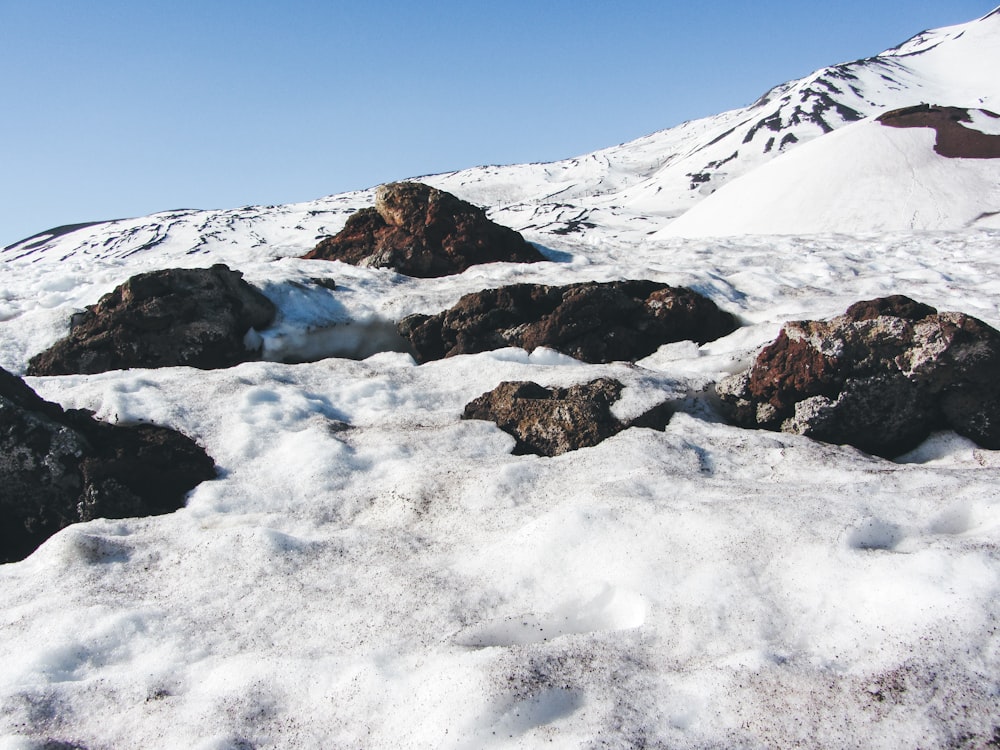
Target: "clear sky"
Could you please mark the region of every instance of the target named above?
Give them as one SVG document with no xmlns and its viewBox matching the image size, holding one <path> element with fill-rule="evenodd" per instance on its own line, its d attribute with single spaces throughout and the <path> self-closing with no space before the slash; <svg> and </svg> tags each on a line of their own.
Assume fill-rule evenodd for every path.
<svg viewBox="0 0 1000 750">
<path fill-rule="evenodd" d="M 180 207 L 217 208 L 302 201 L 405 177 L 478 165 L 553 160 L 585 153 L 697 118 L 748 104 L 770 87 L 823 66 L 875 54 L 927 28 L 963 22 L 988 13 L 1000 0 L 843 0 L 839 2 L 619 0 L 456 1 L 341 0 L 241 0 L 0 0 L 0 247 L 55 225 L 146 214 Z"/>
</svg>

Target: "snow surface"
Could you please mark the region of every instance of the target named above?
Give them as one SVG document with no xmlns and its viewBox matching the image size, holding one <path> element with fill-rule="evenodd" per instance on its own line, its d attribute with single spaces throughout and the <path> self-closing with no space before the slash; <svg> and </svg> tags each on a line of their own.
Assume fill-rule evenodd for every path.
<svg viewBox="0 0 1000 750">
<path fill-rule="evenodd" d="M 745 327 L 714 344 L 670 344 L 637 365 L 587 365 L 547 350 L 503 350 L 416 366 L 406 352 L 295 364 L 262 361 L 212 373 L 176 368 L 27 379 L 45 397 L 119 422 L 150 421 L 180 429 L 204 444 L 223 472 L 191 493 L 186 508 L 169 516 L 78 524 L 56 535 L 26 561 L 0 567 L 0 748 L 31 748 L 46 737 L 97 748 L 670 746 L 932 747 L 970 736 L 989 739 L 999 722 L 1000 455 L 942 433 L 897 464 L 796 436 L 742 430 L 719 423 L 704 398 L 710 383 L 744 365 L 785 319 L 834 315 L 856 300 L 896 291 L 1000 325 L 999 232 L 979 231 L 703 241 L 621 239 L 601 228 L 546 243 L 559 263 L 480 266 L 452 279 L 414 280 L 383 270 L 260 255 L 251 245 L 210 255 L 244 270 L 280 307 L 282 337 L 341 322 L 440 309 L 467 291 L 508 282 L 648 277 L 693 286 L 741 317 Z M 679 409 L 665 433 L 632 428 L 598 446 L 553 458 L 509 455 L 514 441 L 489 423 L 459 420 L 463 404 L 507 378 L 566 385 L 603 375 L 626 382 L 623 416 L 669 397 Z M 3 294 L 8 319 L 0 325 L 1 365 L 22 372 L 26 357 L 64 333 L 70 312 L 140 269 L 193 261 L 180 244 L 124 259 L 92 258 L 85 269 L 48 254 L 6 263 Z M 340 287 L 333 293 L 309 280 L 333 277 Z"/>
<path fill-rule="evenodd" d="M 238 748 L 795 747 L 986 747 L 1000 732 L 1000 455 L 943 432 L 894 463 L 798 436 L 730 428 L 711 409 L 711 384 L 746 365 L 787 319 L 832 317 L 857 300 L 899 293 L 1000 326 L 1000 231 L 991 228 L 827 234 L 682 239 L 658 230 L 720 187 L 837 140 L 899 138 L 924 154 L 928 130 L 888 130 L 810 105 L 838 96 L 863 116 L 921 101 L 997 109 L 998 13 L 976 23 L 925 33 L 892 51 L 778 87 L 751 106 L 563 163 L 468 170 L 427 180 L 481 205 L 539 245 L 549 263 L 481 265 L 449 279 L 412 279 L 387 271 L 296 258 L 374 199 L 371 190 L 287 206 L 172 212 L 46 233 L 3 250 L 0 289 L 0 366 L 22 374 L 29 358 L 66 334 L 70 315 L 137 272 L 227 262 L 277 303 L 279 319 L 260 335 L 267 360 L 212 372 L 175 368 L 27 379 L 46 398 L 119 422 L 150 421 L 182 430 L 205 446 L 222 470 L 171 516 L 78 524 L 55 535 L 27 560 L 0 568 L 0 750 L 34 750 L 53 740 L 85 748 Z M 552 351 L 507 349 L 417 366 L 392 333 L 392 324 L 410 312 L 437 312 L 468 292 L 517 281 L 554 283 L 644 277 L 693 287 L 737 315 L 743 327 L 716 343 L 671 343 L 637 364 L 586 365 Z M 597 446 L 552 458 L 510 455 L 514 440 L 489 423 L 459 419 L 465 403 L 507 379 L 566 386 L 607 375 L 626 383 L 617 414 L 627 418 L 666 398 L 679 410 L 664 433 L 631 428 Z M 766 150 L 767 138 L 789 134 L 798 141 Z M 986 188 L 972 180 L 961 201 Z"/>
<path fill-rule="evenodd" d="M 942 157 L 933 151 L 937 133 L 931 128 L 892 128 L 869 119 L 844 127 L 761 166 L 731 182 L 660 231 L 664 236 L 701 237 L 752 234 L 802 234 L 836 232 L 960 229 L 973 226 L 1000 227 L 1000 159 L 963 159 Z M 980 115 L 972 124 L 982 131 L 993 123 Z"/>
<path fill-rule="evenodd" d="M 962 126 L 991 135 L 1000 135 L 1000 117 L 987 114 L 981 110 L 975 109 L 969 111 L 970 122 Z"/>
</svg>

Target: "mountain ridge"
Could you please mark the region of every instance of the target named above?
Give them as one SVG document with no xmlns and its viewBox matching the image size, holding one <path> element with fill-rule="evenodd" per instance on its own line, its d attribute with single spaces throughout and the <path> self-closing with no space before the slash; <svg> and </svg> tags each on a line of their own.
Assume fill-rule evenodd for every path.
<svg viewBox="0 0 1000 750">
<path fill-rule="evenodd" d="M 907 40 L 874 56 L 824 67 L 808 75 L 774 86 L 748 106 L 691 121 L 578 157 L 551 162 L 478 167 L 414 178 L 487 208 L 495 221 L 542 237 L 575 233 L 597 224 L 635 239 L 659 230 L 735 179 L 830 132 L 888 110 L 921 103 L 1000 109 L 1000 81 L 991 72 L 1000 68 L 1000 5 L 988 14 L 966 23 L 922 31 Z M 270 247 L 277 257 L 292 254 L 341 229 L 348 214 L 372 203 L 373 188 L 292 204 L 206 211 L 180 210 L 159 212 L 146 217 L 86 223 L 39 232 L 0 251 L 5 260 L 50 253 L 62 258 L 68 253 L 124 255 L 186 242 L 192 255 L 225 242 L 248 242 L 252 248 Z"/>
</svg>

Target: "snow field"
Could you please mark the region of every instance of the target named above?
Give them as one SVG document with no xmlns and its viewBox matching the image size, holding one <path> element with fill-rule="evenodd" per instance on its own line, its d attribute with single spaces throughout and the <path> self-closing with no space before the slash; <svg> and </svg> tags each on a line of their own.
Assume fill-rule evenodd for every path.
<svg viewBox="0 0 1000 750">
<path fill-rule="evenodd" d="M 755 104 L 562 163 L 476 168 L 425 180 L 481 205 L 540 245 L 550 263 L 478 266 L 456 277 L 424 280 L 298 257 L 374 199 L 370 190 L 289 206 L 170 212 L 36 238 L 4 250 L 0 298 L 0 365 L 14 372 L 66 333 L 70 315 L 142 270 L 228 263 L 280 308 L 275 325 L 250 337 L 266 360 L 211 373 L 181 368 L 28 379 L 43 397 L 114 422 L 153 421 L 196 438 L 218 462 L 220 477 L 195 488 L 181 512 L 153 518 L 95 521 L 64 529 L 25 561 L 0 568 L 0 750 L 37 750 L 53 739 L 94 750 L 125 747 L 236 750 L 275 748 L 767 747 L 866 748 L 986 746 L 1000 733 L 1000 489 L 1000 455 L 943 432 L 894 463 L 791 435 L 741 430 L 722 423 L 710 408 L 712 383 L 743 368 L 788 319 L 831 317 L 858 300 L 899 293 L 1000 326 L 999 232 L 986 217 L 997 186 L 988 165 L 940 165 L 930 150 L 931 131 L 890 131 L 862 121 L 819 139 L 820 127 L 783 117 L 822 87 L 865 114 L 924 101 L 997 110 L 997 17 L 928 33 L 872 60 L 831 68 L 774 89 Z M 438 312 L 468 292 L 519 281 L 556 284 L 645 277 L 695 288 L 740 317 L 742 328 L 715 343 L 671 343 L 635 365 L 585 365 L 552 351 L 507 349 L 416 366 L 391 329 L 406 314 Z M 666 398 L 678 408 L 665 433 L 631 428 L 597 446 L 552 458 L 509 455 L 515 441 L 490 423 L 459 419 L 465 403 L 506 379 L 570 386 L 607 374 L 627 385 L 615 414 L 625 419 Z M 753 225 L 758 231 L 815 233 L 704 239 L 740 219 L 757 221 L 761 197 L 779 198 L 781 224 Z M 765 128 L 745 144 L 746 128 L 770 116 L 802 144 L 775 160 Z M 915 173 L 906 215 L 889 213 L 885 190 L 897 190 L 901 164 Z M 870 168 L 869 197 L 850 198 L 859 170 L 836 145 L 850 147 Z M 957 231 L 857 232 L 942 224 Z M 672 237 L 704 213 L 696 240 Z M 975 127 L 995 133 L 996 122 L 977 117 Z"/>
<path fill-rule="evenodd" d="M 1000 538 L 999 457 L 942 433 L 896 464 L 796 436 L 740 430 L 720 423 L 705 403 L 705 390 L 723 374 L 741 368 L 787 319 L 834 316 L 859 299 L 897 292 L 999 323 L 994 231 L 891 235 L 751 238 L 714 241 L 655 240 L 638 243 L 609 234 L 544 242 L 561 263 L 483 266 L 446 280 L 412 280 L 389 272 L 314 261 L 241 259 L 236 249 L 211 257 L 241 270 L 280 306 L 276 331 L 262 331 L 266 351 L 302 356 L 325 351 L 312 333 L 441 309 L 468 292 L 520 279 L 546 283 L 645 276 L 695 287 L 741 317 L 745 327 L 718 342 L 669 344 L 636 365 L 585 365 L 555 352 L 508 349 L 422 365 L 401 351 L 293 365 L 264 361 L 213 372 L 174 368 L 28 380 L 42 396 L 113 421 L 153 420 L 195 436 L 218 462 L 221 477 L 192 491 L 186 509 L 164 517 L 92 522 L 63 530 L 26 561 L 0 568 L 0 737 L 0 747 L 28 747 L 44 736 L 100 747 L 507 747 L 665 744 L 676 747 L 792 745 L 889 747 L 945 744 L 964 732 L 989 738 L 997 721 L 997 543 Z M 664 433 L 631 428 L 600 445 L 554 458 L 509 455 L 514 440 L 489 423 L 459 420 L 464 404 L 504 380 L 531 379 L 546 385 L 568 385 L 604 375 L 619 378 L 627 387 L 616 413 L 625 418 L 667 397 L 680 409 Z M 0 327 L 4 366 L 21 371 L 25 358 L 62 334 L 69 313 L 138 270 L 207 260 L 184 255 L 178 253 L 91 261 L 93 275 L 47 261 L 9 263 L 7 303 L 19 313 Z M 334 292 L 310 280 L 335 278 Z"/>
</svg>

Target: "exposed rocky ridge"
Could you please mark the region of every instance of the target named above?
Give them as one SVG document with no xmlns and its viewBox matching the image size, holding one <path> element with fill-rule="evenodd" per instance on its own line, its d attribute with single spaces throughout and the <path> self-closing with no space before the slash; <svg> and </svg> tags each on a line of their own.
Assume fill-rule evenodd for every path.
<svg viewBox="0 0 1000 750">
<path fill-rule="evenodd" d="M 23 380 L 0 368 L 0 563 L 23 559 L 51 535 L 70 524 L 100 517 L 117 518 L 163 514 L 183 507 L 185 495 L 200 482 L 215 477 L 214 461 L 193 440 L 171 429 L 145 424 L 116 427 L 93 419 L 91 413 L 81 410 L 64 410 L 58 405 L 41 399 Z"/>
<path fill-rule="evenodd" d="M 136 367 L 147 368 L 184 365 L 205 369 L 223 368 L 258 358 L 258 353 L 248 348 L 246 338 L 249 330 L 265 328 L 275 317 L 275 305 L 260 292 L 242 279 L 242 274 L 220 263 L 209 268 L 160 270 L 134 276 L 73 318 L 69 336 L 32 358 L 27 371 L 29 375 L 90 374 L 109 370 Z"/>
<path fill-rule="evenodd" d="M 877 117 L 877 121 L 886 126 L 900 128 L 925 127 L 934 129 L 936 133 L 936 142 L 933 150 L 940 155 L 951 158 L 966 158 L 987 159 L 1000 158 L 1000 135 L 988 134 L 961 124 L 973 122 L 969 108 L 948 107 L 925 104 L 888 111 Z M 977 110 L 985 116 L 1000 121 L 1000 115 L 987 110 Z"/>
<path fill-rule="evenodd" d="M 801 434 L 832 443 L 849 444 L 878 455 L 895 456 L 918 445 L 934 429 L 948 427 L 988 448 L 1000 448 L 1000 332 L 971 316 L 955 312 L 940 312 L 903 295 L 859 302 L 831 321 L 798 321 L 786 323 L 776 340 L 763 349 L 750 369 L 721 381 L 716 389 L 729 416 L 738 424 Z"/>
<path fill-rule="evenodd" d="M 653 353 L 662 344 L 690 339 L 702 344 L 728 334 L 737 328 L 733 315 L 718 308 L 713 301 L 689 289 L 646 280 L 590 282 L 560 286 L 517 284 L 465 295 L 453 307 L 435 315 L 412 315 L 400 322 L 400 332 L 410 340 L 419 362 L 513 346 L 531 350 L 542 345 L 587 362 L 634 361 Z"/>
<path fill-rule="evenodd" d="M 672 415 L 666 402 L 657 406 L 635 419 L 623 423 L 612 415 L 611 407 L 619 399 L 623 386 L 619 381 L 609 378 L 600 378 L 585 384 L 574 385 L 567 388 L 547 388 L 530 381 L 506 381 L 466 405 L 462 418 L 492 421 L 517 440 L 513 453 L 553 456 L 581 448 L 593 446 L 629 427 L 636 426 L 664 430 Z"/>
<path fill-rule="evenodd" d="M 335 236 L 323 240 L 303 258 L 311 259 L 339 260 L 350 264 L 393 269 L 400 273 L 416 277 L 437 277 L 460 273 L 473 265 L 495 262 L 538 262 L 546 259 L 515 230 L 493 223 L 481 209 L 447 192 L 416 182 L 397 182 L 377 188 L 374 207 L 360 210 L 349 217 L 343 230 Z"/>
</svg>

